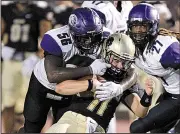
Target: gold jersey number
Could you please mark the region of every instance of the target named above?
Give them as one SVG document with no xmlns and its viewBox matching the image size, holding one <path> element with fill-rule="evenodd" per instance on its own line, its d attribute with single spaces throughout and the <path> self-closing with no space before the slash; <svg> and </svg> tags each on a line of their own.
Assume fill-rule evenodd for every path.
<svg viewBox="0 0 180 134">
<path fill-rule="evenodd" d="M 108 100 L 104 101 L 103 101 L 96 114 L 100 115 L 98 116 L 103 116 L 104 112 L 107 108 L 108 104 L 109 103 L 111 99 Z M 87 108 L 89 110 L 92 112 L 94 111 L 94 110 L 100 102 L 98 99 L 96 99 L 92 101 Z"/>
</svg>

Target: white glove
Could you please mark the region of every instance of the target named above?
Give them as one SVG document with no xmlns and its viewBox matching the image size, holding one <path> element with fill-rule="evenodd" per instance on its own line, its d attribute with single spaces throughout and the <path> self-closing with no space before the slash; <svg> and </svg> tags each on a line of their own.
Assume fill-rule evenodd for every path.
<svg viewBox="0 0 180 134">
<path fill-rule="evenodd" d="M 7 46 L 3 46 L 2 49 L 2 58 L 5 60 L 10 60 L 13 56 L 15 52 L 15 49 Z"/>
<path fill-rule="evenodd" d="M 106 100 L 111 99 L 118 96 L 123 93 L 123 90 L 120 84 L 117 84 L 113 82 L 104 82 L 106 83 L 102 83 L 102 84 L 97 86 L 96 89 L 95 93 L 97 100 L 98 98 L 101 102 L 102 101 Z"/>
<path fill-rule="evenodd" d="M 91 71 L 92 69 L 92 74 L 99 75 L 103 75 L 106 71 L 107 68 L 111 67 L 111 65 L 106 63 L 101 59 L 97 59 L 90 65 Z"/>
<path fill-rule="evenodd" d="M 40 59 L 38 56 L 34 55 L 33 55 L 29 57 L 23 61 L 23 63 L 22 70 L 21 70 L 23 75 L 26 76 L 30 77 L 33 70 L 36 64 Z"/>
</svg>

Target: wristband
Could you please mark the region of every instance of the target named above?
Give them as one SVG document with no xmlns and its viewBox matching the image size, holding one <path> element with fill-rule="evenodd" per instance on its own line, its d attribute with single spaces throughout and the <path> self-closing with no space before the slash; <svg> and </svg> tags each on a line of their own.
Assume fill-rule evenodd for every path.
<svg viewBox="0 0 180 134">
<path fill-rule="evenodd" d="M 87 91 L 89 91 L 93 88 L 93 84 L 92 79 L 88 79 L 88 86 Z"/>
<path fill-rule="evenodd" d="M 145 91 L 140 101 L 141 105 L 145 107 L 149 107 L 151 105 L 152 95 L 148 95 Z"/>
</svg>

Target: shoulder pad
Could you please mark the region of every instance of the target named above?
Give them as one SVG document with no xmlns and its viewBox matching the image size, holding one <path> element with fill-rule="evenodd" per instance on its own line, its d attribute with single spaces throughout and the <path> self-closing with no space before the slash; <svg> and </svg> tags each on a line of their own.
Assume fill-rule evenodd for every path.
<svg viewBox="0 0 180 134">
<path fill-rule="evenodd" d="M 47 32 L 46 33 L 43 38 L 41 42 L 41 45 L 42 49 L 43 49 L 51 54 L 53 54 L 59 56 L 63 54 L 63 55 L 68 52 L 72 49 L 72 43 L 73 41 L 69 33 L 69 28 L 66 24 L 66 26 L 64 26 L 60 28 L 53 29 Z"/>
</svg>

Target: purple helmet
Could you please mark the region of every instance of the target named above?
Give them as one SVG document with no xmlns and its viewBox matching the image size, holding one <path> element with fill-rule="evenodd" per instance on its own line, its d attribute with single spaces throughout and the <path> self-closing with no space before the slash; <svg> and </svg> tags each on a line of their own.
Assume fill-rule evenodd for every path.
<svg viewBox="0 0 180 134">
<path fill-rule="evenodd" d="M 136 46 L 137 47 L 141 50 L 143 51 L 146 46 L 147 43 L 157 35 L 159 23 L 159 16 L 158 12 L 155 7 L 150 4 L 146 3 L 140 3 L 132 8 L 129 14 L 129 17 L 127 22 L 128 26 L 128 33 L 134 42 Z M 133 32 L 132 28 L 137 26 L 142 26 L 146 27 L 146 31 L 144 32 Z"/>
<path fill-rule="evenodd" d="M 77 48 L 84 53 L 86 53 L 91 54 L 97 52 L 94 50 L 98 50 L 99 47 L 102 40 L 103 24 L 101 23 L 101 19 L 97 13 L 93 10 L 89 8 L 78 8 L 74 10 L 71 15 L 70 15 L 68 24 L 70 28 L 70 32 L 73 38 Z"/>
</svg>

